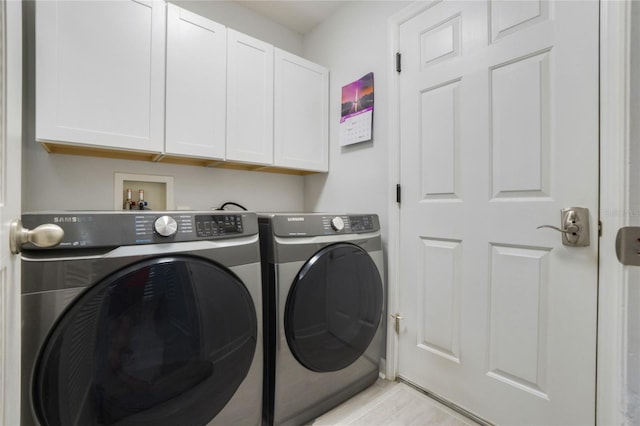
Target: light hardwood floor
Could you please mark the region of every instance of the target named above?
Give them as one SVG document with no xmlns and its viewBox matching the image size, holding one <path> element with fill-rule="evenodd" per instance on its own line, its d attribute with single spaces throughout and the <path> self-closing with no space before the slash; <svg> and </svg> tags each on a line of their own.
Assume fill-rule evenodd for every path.
<svg viewBox="0 0 640 426">
<path fill-rule="evenodd" d="M 376 383 L 310 423 L 314 426 L 340 426 L 344 425 L 373 426 L 441 426 L 474 426 L 478 424 L 459 414 L 404 383 L 387 381 L 379 379 Z"/>
</svg>

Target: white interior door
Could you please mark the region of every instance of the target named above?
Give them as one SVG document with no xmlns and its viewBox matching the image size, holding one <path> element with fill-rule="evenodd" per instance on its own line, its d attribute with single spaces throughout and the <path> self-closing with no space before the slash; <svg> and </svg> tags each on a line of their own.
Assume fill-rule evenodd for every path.
<svg viewBox="0 0 640 426">
<path fill-rule="evenodd" d="M 399 375 L 488 421 L 507 425 L 595 424 L 598 219 L 598 1 L 492 1 L 480 0 L 437 2 L 400 26 L 400 49 L 402 53 L 401 92 L 401 178 L 403 197 L 400 212 L 400 314 L 404 317 L 399 338 Z M 550 229 L 535 229 L 542 224 L 560 226 L 560 210 L 573 205 L 590 209 L 590 246 L 569 247 L 562 244 L 560 233 Z"/>
<path fill-rule="evenodd" d="M 20 217 L 21 181 L 22 107 L 22 1 L 0 0 L 0 224 L 0 409 L 0 425 L 20 425 L 20 419 L 20 317 L 20 278 L 19 257 L 10 254 L 8 230 L 10 221 Z"/>
</svg>

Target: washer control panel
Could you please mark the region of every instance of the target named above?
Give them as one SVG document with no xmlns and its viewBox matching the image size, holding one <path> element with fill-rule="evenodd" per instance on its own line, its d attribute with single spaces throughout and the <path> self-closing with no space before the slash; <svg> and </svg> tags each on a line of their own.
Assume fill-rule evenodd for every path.
<svg viewBox="0 0 640 426">
<path fill-rule="evenodd" d="M 151 211 L 137 212 L 91 212 L 87 211 L 75 212 L 61 212 L 25 213 L 22 217 L 23 226 L 33 229 L 42 224 L 52 223 L 61 227 L 64 232 L 62 241 L 51 249 L 65 249 L 124 246 L 129 245 L 168 243 L 231 238 L 258 234 L 257 215 L 251 212 L 180 211 L 155 212 Z M 44 250 L 28 242 L 24 248 L 28 250 Z"/>
<path fill-rule="evenodd" d="M 224 214 L 187 214 L 154 216 L 146 215 L 136 216 L 136 235 L 138 236 L 137 243 L 152 242 L 156 242 L 158 237 L 168 240 L 175 239 L 179 241 L 190 240 L 218 238 L 238 234 L 242 234 L 244 230 L 242 216 L 243 215 L 226 213 Z"/>
<path fill-rule="evenodd" d="M 369 232 L 378 229 L 378 227 L 372 215 L 364 215 L 360 216 L 350 216 L 350 220 L 352 232 Z"/>
<path fill-rule="evenodd" d="M 149 213 L 133 215 L 135 231 L 135 244 L 140 244 L 158 242 L 167 242 L 173 240 L 181 241 L 187 239 L 191 239 L 194 230 L 193 219 L 193 215 L 184 213 L 186 214 L 149 214 Z M 125 237 L 127 237 L 125 229 Z"/>
<path fill-rule="evenodd" d="M 196 231 L 197 237 L 211 237 L 222 236 L 232 234 L 241 234 L 243 230 L 242 216 L 238 215 L 195 215 Z"/>
</svg>

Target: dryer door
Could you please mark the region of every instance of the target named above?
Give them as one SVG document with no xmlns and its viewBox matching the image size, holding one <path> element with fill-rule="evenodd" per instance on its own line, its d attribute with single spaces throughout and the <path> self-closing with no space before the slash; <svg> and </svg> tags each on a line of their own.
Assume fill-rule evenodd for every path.
<svg viewBox="0 0 640 426">
<path fill-rule="evenodd" d="M 292 352 L 298 361 L 308 369 L 319 372 L 337 371 L 348 366 L 358 359 L 366 351 L 378 328 L 383 310 L 383 290 L 382 281 L 377 267 L 366 251 L 354 244 L 340 243 L 325 247 L 314 255 L 301 269 L 292 285 L 286 301 L 284 322 L 286 338 Z"/>
<path fill-rule="evenodd" d="M 165 425 L 206 424 L 226 405 L 249 371 L 255 352 L 258 333 L 255 307 L 249 293 L 241 281 L 230 271 L 204 259 L 185 256 L 172 256 L 145 260 L 128 267 L 106 278 L 79 297 L 54 326 L 39 355 L 33 381 L 33 400 L 36 413 L 42 425 Z"/>
</svg>

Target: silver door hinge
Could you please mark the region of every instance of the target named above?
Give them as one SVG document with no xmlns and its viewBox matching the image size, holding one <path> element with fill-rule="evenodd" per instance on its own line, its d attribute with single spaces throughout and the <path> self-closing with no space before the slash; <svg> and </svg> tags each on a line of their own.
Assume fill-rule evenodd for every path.
<svg viewBox="0 0 640 426">
<path fill-rule="evenodd" d="M 397 313 L 394 314 L 391 314 L 390 316 L 394 321 L 394 327 L 396 334 L 400 335 L 400 320 L 402 320 L 404 318 Z"/>
</svg>

